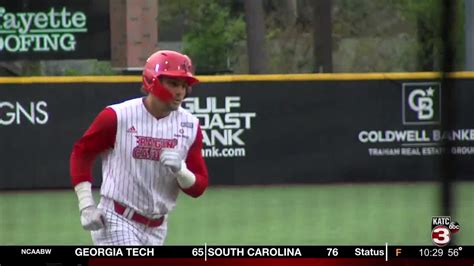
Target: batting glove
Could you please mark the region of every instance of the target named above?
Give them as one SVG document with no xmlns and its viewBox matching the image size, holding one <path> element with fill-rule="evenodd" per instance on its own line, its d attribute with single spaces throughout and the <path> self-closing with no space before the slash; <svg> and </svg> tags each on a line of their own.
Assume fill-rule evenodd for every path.
<svg viewBox="0 0 474 266">
<path fill-rule="evenodd" d="M 81 211 L 81 221 L 82 227 L 86 230 L 99 230 L 105 227 L 105 219 L 103 213 L 97 207 L 93 206 L 88 206 L 90 207 L 87 207 Z"/>
<path fill-rule="evenodd" d="M 194 184 L 196 179 L 195 175 L 191 171 L 187 169 L 187 165 L 182 158 L 178 150 L 170 149 L 162 149 L 160 156 L 160 162 L 167 167 L 174 173 L 181 188 L 185 189 L 190 187 Z"/>
<path fill-rule="evenodd" d="M 78 184 L 74 188 L 79 201 L 79 209 L 81 212 L 81 223 L 82 227 L 86 230 L 98 230 L 105 227 L 105 219 L 103 214 L 96 206 L 92 194 L 91 187 L 91 183 L 86 181 L 87 182 L 82 182 Z"/>
<path fill-rule="evenodd" d="M 174 173 L 176 173 L 181 170 L 182 162 L 181 164 L 182 160 L 180 154 L 177 150 L 169 149 L 162 149 L 160 156 L 160 162 L 167 167 Z"/>
</svg>

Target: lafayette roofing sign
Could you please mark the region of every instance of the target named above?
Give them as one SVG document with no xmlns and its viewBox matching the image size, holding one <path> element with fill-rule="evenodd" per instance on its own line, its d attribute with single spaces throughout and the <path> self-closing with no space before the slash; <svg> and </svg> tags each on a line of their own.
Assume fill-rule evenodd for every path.
<svg viewBox="0 0 474 266">
<path fill-rule="evenodd" d="M 108 9 L 104 10 L 93 10 L 91 1 L 42 1 L 14 1 L 0 1 L 0 61 L 22 59 L 76 59 L 87 58 L 110 59 L 110 37 Z"/>
</svg>

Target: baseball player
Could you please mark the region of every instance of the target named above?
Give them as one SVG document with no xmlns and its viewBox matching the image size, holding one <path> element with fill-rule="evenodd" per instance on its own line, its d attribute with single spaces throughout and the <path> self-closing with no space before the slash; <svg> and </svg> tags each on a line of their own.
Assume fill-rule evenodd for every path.
<svg viewBox="0 0 474 266">
<path fill-rule="evenodd" d="M 193 197 L 199 197 L 208 186 L 208 175 L 207 168 L 201 153 L 203 138 L 198 119 L 180 106 L 185 96 L 191 92 L 191 86 L 199 82 L 192 73 L 192 63 L 188 56 L 172 51 L 162 50 L 151 55 L 146 62 L 143 73 L 143 83 L 142 90 L 146 92 L 146 96 L 109 106 L 100 112 L 83 136 L 74 144 L 70 160 L 70 173 L 75 191 L 78 197 L 81 223 L 84 229 L 91 230 L 92 240 L 95 245 L 162 245 L 166 236 L 168 214 L 175 206 L 177 197 L 180 190 Z M 103 180 L 100 191 L 101 198 L 97 207 L 94 201 L 91 190 L 93 162 L 99 154 L 102 159 L 102 172 Z"/>
</svg>

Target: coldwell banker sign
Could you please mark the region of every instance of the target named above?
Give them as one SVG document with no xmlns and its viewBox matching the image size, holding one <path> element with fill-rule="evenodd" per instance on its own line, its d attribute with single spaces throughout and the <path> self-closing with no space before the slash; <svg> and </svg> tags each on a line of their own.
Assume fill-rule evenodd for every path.
<svg viewBox="0 0 474 266">
<path fill-rule="evenodd" d="M 0 1 L 0 60 L 33 59 L 72 59 L 87 58 L 110 59 L 110 47 L 108 5 L 101 5 L 100 8 L 93 9 L 92 1 L 37 1 Z"/>
<path fill-rule="evenodd" d="M 358 133 L 358 138 L 359 142 L 367 146 L 368 155 L 377 157 L 384 156 L 427 156 L 440 155 L 446 153 L 450 153 L 457 156 L 470 156 L 474 154 L 474 128 L 468 127 L 455 128 L 443 131 L 440 127 L 441 119 L 441 92 L 442 88 L 440 82 L 416 82 L 412 83 L 403 83 L 401 87 L 401 103 L 400 107 L 403 127 L 391 128 L 366 129 L 362 130 Z M 442 146 L 442 141 L 450 142 L 451 146 L 448 150 Z"/>
</svg>

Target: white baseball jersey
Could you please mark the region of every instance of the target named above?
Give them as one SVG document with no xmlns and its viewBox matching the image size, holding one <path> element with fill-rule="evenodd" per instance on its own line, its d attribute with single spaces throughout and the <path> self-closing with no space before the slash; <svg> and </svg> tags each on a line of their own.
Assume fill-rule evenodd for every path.
<svg viewBox="0 0 474 266">
<path fill-rule="evenodd" d="M 114 105 L 109 106 L 114 110 L 117 116 L 117 128 L 114 148 L 103 154 L 102 165 L 103 180 L 101 188 L 101 195 L 120 202 L 146 216 L 153 217 L 165 215 L 175 207 L 176 200 L 180 189 L 176 181 L 167 168 L 159 162 L 161 148 L 177 148 L 182 152 L 184 161 L 196 137 L 198 126 L 198 119 L 181 107 L 166 117 L 158 119 L 149 113 L 143 103 L 143 98 L 137 98 Z"/>
</svg>

